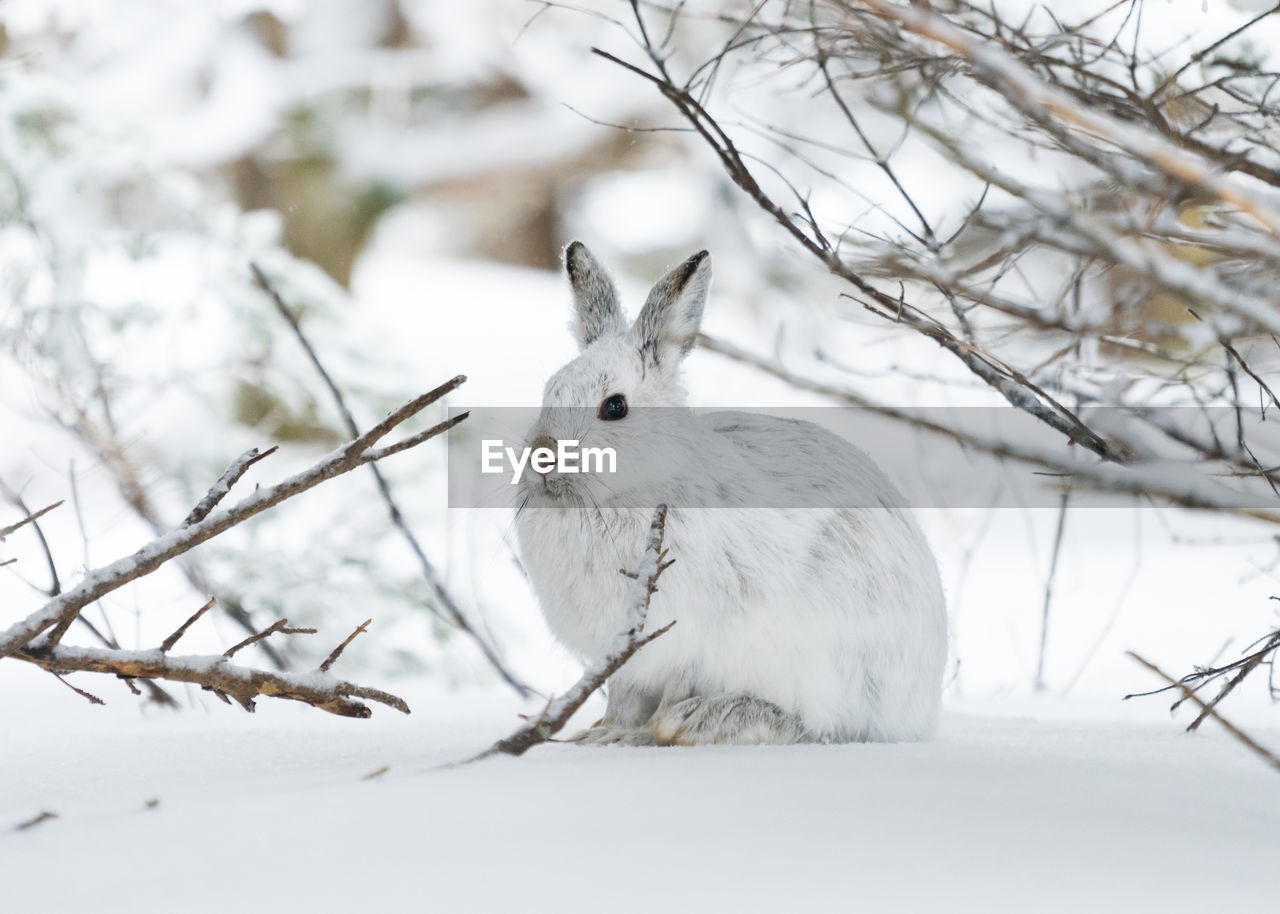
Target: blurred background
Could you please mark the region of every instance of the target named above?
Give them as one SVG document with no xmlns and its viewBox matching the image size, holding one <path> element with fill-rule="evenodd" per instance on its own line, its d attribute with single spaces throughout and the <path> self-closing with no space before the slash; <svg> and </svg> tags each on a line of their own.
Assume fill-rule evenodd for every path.
<svg viewBox="0 0 1280 914">
<path fill-rule="evenodd" d="M 180 520 L 232 458 L 252 446 L 282 446 L 240 485 L 270 482 L 312 462 L 347 436 L 338 411 L 288 325 L 253 281 L 251 262 L 271 277 L 363 426 L 399 402 L 462 372 L 470 378 L 449 405 L 536 405 L 546 376 L 573 355 L 559 252 L 576 237 L 613 269 L 632 310 L 664 269 L 704 246 L 714 255 L 715 282 L 704 329 L 758 353 L 796 356 L 815 378 L 835 370 L 881 401 L 934 407 L 1004 403 L 926 340 L 844 307 L 840 285 L 738 191 L 714 156 L 649 84 L 591 54 L 594 45 L 640 61 L 622 20 L 630 4 L 599 2 L 578 10 L 519 0 L 312 0 L 177 2 L 173 0 L 7 0 L 0 8 L 0 477 L 8 498 L 32 508 L 67 499 L 42 525 L 53 564 L 30 529 L 1 544 L 0 625 L 33 611 L 52 587 L 123 554 Z M 949 702 L 1000 702 L 1014 710 L 1127 714 L 1118 697 L 1155 684 L 1122 655 L 1133 647 L 1179 671 L 1241 647 L 1276 622 L 1277 544 L 1273 526 L 1128 500 L 1067 514 L 1041 507 L 921 511 L 943 569 L 953 621 Z M 376 621 L 344 662 L 375 677 L 418 679 L 446 689 L 503 688 L 473 639 L 459 635 L 365 473 L 322 487 L 194 551 L 190 561 L 121 590 L 90 610 L 76 641 L 153 645 L 214 592 L 225 612 L 209 616 L 188 647 L 216 650 L 245 636 L 244 623 L 286 616 L 333 637 L 285 642 L 268 662 L 312 662 L 365 617 Z M 572 680 L 577 666 L 550 638 L 517 564 L 508 511 L 447 509 L 443 442 L 436 441 L 384 464 L 396 501 L 457 606 L 518 679 L 545 693 Z M 778 161 L 791 130 L 837 131 L 801 81 L 781 88 L 745 64 L 721 79 L 736 90 L 723 109 L 746 124 L 770 123 L 750 148 L 764 162 Z M 815 406 L 830 400 L 708 351 L 689 358 L 689 392 L 696 405 Z M 894 155 L 918 202 L 957 220 L 978 191 L 942 169 L 926 144 L 905 143 Z M 858 226 L 873 234 L 908 213 L 880 168 L 866 159 L 841 165 Z M 735 32 L 715 9 L 743 12 L 751 5 L 725 2 L 673 27 L 681 59 L 702 60 Z M 1248 12 L 1238 3 L 1150 3 L 1170 28 L 1226 30 Z M 34 668 L 12 681 L 23 688 L 62 688 Z M 897 136 L 887 121 L 867 128 L 887 144 Z M 1240 703 L 1262 706 L 1268 696 L 1261 682 Z M 752 63 L 786 79 L 777 59 Z"/>
</svg>

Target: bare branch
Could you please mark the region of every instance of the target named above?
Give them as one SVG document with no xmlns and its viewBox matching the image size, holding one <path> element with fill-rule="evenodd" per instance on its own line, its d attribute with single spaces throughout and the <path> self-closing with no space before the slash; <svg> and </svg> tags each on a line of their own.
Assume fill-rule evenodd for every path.
<svg viewBox="0 0 1280 914">
<path fill-rule="evenodd" d="M 1197 693 L 1215 682 L 1224 681 L 1223 685 L 1212 699 L 1203 705 L 1202 711 L 1187 727 L 1188 731 L 1195 731 L 1220 703 L 1240 686 L 1243 681 L 1258 668 L 1265 666 L 1275 669 L 1275 662 L 1280 652 L 1280 628 L 1257 639 L 1244 650 L 1239 658 L 1229 663 L 1199 667 L 1173 684 L 1154 690 L 1124 697 L 1144 697 L 1174 690 L 1179 690 L 1183 694 L 1170 708 L 1175 711 L 1181 703 L 1187 700 L 1186 691 Z M 1279 694 L 1274 684 L 1269 683 L 1273 699 Z"/>
<path fill-rule="evenodd" d="M 312 628 L 289 628 L 287 618 L 281 618 L 266 628 L 252 635 L 224 651 L 223 657 L 230 658 L 243 649 L 264 640 L 274 634 L 315 634 L 317 630 Z"/>
<path fill-rule="evenodd" d="M 640 649 L 673 628 L 675 621 L 647 634 L 643 633 L 650 603 L 660 576 L 672 562 L 665 560 L 665 552 L 662 547 L 667 517 L 667 505 L 660 505 L 654 512 L 645 549 L 638 568 L 631 574 L 623 573 L 634 580 L 627 616 L 627 628 L 616 636 L 609 650 L 586 670 L 576 684 L 563 695 L 549 702 L 538 717 L 469 761 L 475 761 L 499 754 L 520 756 L 534 746 L 550 740 L 563 728 L 582 705 L 619 669 Z"/>
<path fill-rule="evenodd" d="M 27 516 L 16 525 L 15 529 L 27 524 L 31 526 L 45 561 L 50 578 L 50 585 L 42 592 L 49 597 L 55 597 L 63 590 L 57 565 L 47 538 L 39 521 L 40 517 L 64 502 L 60 501 L 39 511 L 32 513 L 19 493 L 12 489 L 0 479 L 0 491 L 8 501 Z"/>
<path fill-rule="evenodd" d="M 1047 650 L 1050 612 L 1053 588 L 1065 530 L 1065 524 L 1069 506 L 1070 492 L 1069 488 L 1062 492 L 1048 572 L 1045 584 L 1038 655 L 1034 680 L 1034 688 L 1038 691 L 1043 691 L 1046 687 L 1044 675 Z"/>
<path fill-rule="evenodd" d="M 26 525 L 33 523 L 46 514 L 65 503 L 61 500 L 29 514 L 17 522 L 7 526 L 0 528 L 0 541 L 12 533 Z"/>
<path fill-rule="evenodd" d="M 366 630 L 371 623 L 373 619 L 367 619 L 362 623 L 342 642 L 336 647 L 326 659 L 322 662 L 318 668 L 320 672 L 327 672 L 330 668 L 339 658 L 344 650 L 362 633 Z"/>
<path fill-rule="evenodd" d="M 415 398 L 395 410 L 374 428 L 331 453 L 313 466 L 273 486 L 259 489 L 231 508 L 216 511 L 194 524 L 176 529 L 158 537 L 131 555 L 87 574 L 78 585 L 49 601 L 38 611 L 0 633 L 0 659 L 25 647 L 41 634 L 66 619 L 73 618 L 85 606 L 132 581 L 151 573 L 164 564 L 204 542 L 290 498 L 363 465 L 366 452 L 391 431 L 461 384 L 466 379 L 459 376 L 432 391 Z"/>
<path fill-rule="evenodd" d="M 162 653 L 170 651 L 191 626 L 216 604 L 216 600 L 212 597 L 204 604 L 162 642 L 159 649 Z"/>
<path fill-rule="evenodd" d="M 232 487 L 252 465 L 273 454 L 278 450 L 278 446 L 273 446 L 261 452 L 256 448 L 249 450 L 234 461 L 227 468 L 210 489 L 204 498 L 198 503 L 181 523 L 183 527 L 190 526 L 206 517 L 230 491 Z"/>
<path fill-rule="evenodd" d="M 66 680 L 64 676 L 54 672 L 53 674 L 56 679 L 73 691 L 95 705 L 104 705 L 107 703 L 100 698 L 78 687 Z M 130 688 L 137 694 L 141 694 L 139 691 L 130 684 Z"/>
<path fill-rule="evenodd" d="M 440 607 L 444 608 L 444 618 L 462 631 L 475 643 L 489 664 L 502 679 L 522 696 L 530 695 L 530 690 L 508 669 L 495 650 L 470 622 L 444 583 L 410 527 L 392 493 L 390 485 L 377 465 L 377 461 L 414 446 L 449 429 L 466 418 L 468 414 L 464 413 L 395 444 L 371 451 L 366 456 L 380 495 L 387 508 L 390 519 L 418 561 L 422 575 Z M 255 264 L 250 264 L 257 283 L 269 297 L 276 310 L 287 323 L 328 390 L 349 434 L 358 438 L 359 427 L 341 389 L 326 368 L 302 328 L 300 323 L 263 271 Z"/>
<path fill-rule="evenodd" d="M 1132 651 L 1127 651 L 1126 654 L 1167 682 L 1170 688 L 1175 688 L 1181 691 L 1186 698 L 1201 708 L 1203 714 L 1213 717 L 1230 734 L 1275 769 L 1280 770 L 1280 757 L 1259 743 L 1223 717 L 1218 711 L 1205 702 L 1186 684 L 1170 676 L 1154 664 Z"/>
<path fill-rule="evenodd" d="M 18 649 L 14 657 L 58 674 L 83 671 L 143 679 L 156 679 L 200 685 L 224 698 L 230 696 L 251 712 L 256 697 L 265 696 L 302 702 L 336 715 L 357 718 L 368 718 L 372 711 L 361 699 L 377 702 L 408 714 L 410 710 L 403 700 L 383 691 L 353 684 L 329 675 L 314 672 L 298 673 L 258 670 L 231 664 L 224 655 L 202 656 L 175 656 L 158 651 L 131 651 L 84 648 L 56 645 L 48 648 L 30 647 Z"/>
<path fill-rule="evenodd" d="M 25 831 L 51 820 L 59 818 L 57 814 L 46 810 L 41 812 L 34 817 L 20 823 L 13 828 L 14 831 Z"/>
</svg>

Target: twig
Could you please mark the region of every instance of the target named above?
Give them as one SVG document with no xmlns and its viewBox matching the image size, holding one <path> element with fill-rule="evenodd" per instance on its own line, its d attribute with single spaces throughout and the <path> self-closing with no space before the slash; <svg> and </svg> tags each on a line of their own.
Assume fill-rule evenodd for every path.
<svg viewBox="0 0 1280 914">
<path fill-rule="evenodd" d="M 50 820 L 60 818 L 57 814 L 46 810 L 41 812 L 34 817 L 20 823 L 13 828 L 14 831 L 23 831 L 28 830 Z"/>
<path fill-rule="evenodd" d="M 266 628 L 252 635 L 224 651 L 223 657 L 229 659 L 241 650 L 267 638 L 276 633 L 289 634 L 316 634 L 316 628 L 288 628 L 288 618 L 281 618 Z"/>
<path fill-rule="evenodd" d="M 1219 679 L 1227 679 L 1221 689 L 1207 704 L 1208 711 L 1202 710 L 1186 729 L 1190 732 L 1197 729 L 1207 716 L 1252 673 L 1262 665 L 1274 666 L 1275 656 L 1280 649 L 1280 630 L 1275 630 L 1248 645 L 1239 659 L 1222 665 L 1199 667 L 1179 680 L 1176 687 L 1180 690 L 1188 689 L 1196 693 Z M 1171 685 L 1158 689 L 1125 697 L 1144 697 L 1165 692 L 1175 688 Z M 1172 705 L 1171 710 L 1175 710 L 1186 699 L 1185 694 Z M 1271 686 L 1272 695 L 1276 695 L 1275 686 Z"/>
<path fill-rule="evenodd" d="M 0 528 L 0 541 L 12 533 L 26 525 L 33 523 L 46 514 L 63 504 L 62 500 L 49 505 L 35 512 L 27 514 L 25 517 L 13 524 Z"/>
<path fill-rule="evenodd" d="M 164 653 L 172 649 L 189 628 L 217 603 L 215 598 L 210 597 L 208 601 L 204 604 L 161 643 L 159 650 Z"/>
<path fill-rule="evenodd" d="M 334 663 L 338 660 L 345 648 L 353 642 L 355 638 L 365 631 L 371 623 L 373 619 L 367 619 L 356 628 L 344 641 L 340 643 L 320 665 L 318 668 L 320 672 L 327 672 Z"/>
<path fill-rule="evenodd" d="M 595 692 L 640 649 L 673 628 L 675 621 L 647 634 L 642 634 L 647 617 L 650 602 L 660 576 L 675 560 L 668 560 L 662 547 L 667 516 L 667 505 L 661 505 L 654 512 L 644 553 L 634 574 L 634 582 L 627 614 L 627 628 L 616 635 L 610 648 L 602 658 L 590 665 L 575 685 L 562 696 L 549 702 L 537 718 L 468 761 L 476 761 L 500 754 L 520 756 L 534 746 L 548 741 L 558 733 L 586 701 Z"/>
<path fill-rule="evenodd" d="M 63 590 L 56 563 L 50 546 L 39 520 L 42 515 L 63 504 L 62 500 L 36 512 L 32 513 L 19 493 L 10 488 L 0 479 L 0 490 L 10 503 L 27 515 L 23 520 L 19 521 L 13 530 L 30 523 L 45 560 L 50 577 L 50 586 L 43 592 L 49 597 L 55 597 Z M 5 534 L 0 534 L 1 540 Z"/>
<path fill-rule="evenodd" d="M 106 702 L 100 698 L 76 686 L 68 681 L 61 675 L 55 672 L 53 674 L 56 679 L 73 691 L 88 700 L 91 704 L 98 705 L 106 705 Z M 131 684 L 130 686 L 137 694 L 141 694 Z"/>
<path fill-rule="evenodd" d="M 1203 701 L 1189 686 L 1170 676 L 1154 664 L 1132 651 L 1127 651 L 1126 654 L 1167 682 L 1169 687 L 1179 689 L 1186 698 L 1200 707 L 1204 713 L 1218 721 L 1228 733 L 1260 757 L 1273 768 L 1280 770 L 1280 758 L 1268 749 L 1260 744 L 1222 716 L 1218 711 Z"/>
<path fill-rule="evenodd" d="M 249 450 L 234 461 L 227 468 L 210 489 L 206 495 L 192 510 L 182 522 L 180 526 L 187 527 L 200 521 L 210 513 L 230 491 L 233 486 L 252 465 L 272 455 L 278 450 L 278 446 L 273 446 L 264 451 L 260 451 L 256 448 Z"/>
<path fill-rule="evenodd" d="M 1070 488 L 1063 490 L 1060 503 L 1049 568 L 1045 585 L 1038 655 L 1034 684 L 1036 691 L 1043 691 L 1046 687 L 1044 673 L 1047 650 L 1050 609 L 1054 582 L 1063 539 L 1070 496 Z"/>
</svg>

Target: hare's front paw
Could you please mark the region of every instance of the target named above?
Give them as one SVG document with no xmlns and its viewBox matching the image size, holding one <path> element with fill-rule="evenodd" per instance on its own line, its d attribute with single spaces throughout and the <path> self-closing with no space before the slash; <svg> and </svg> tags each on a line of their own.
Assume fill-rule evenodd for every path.
<svg viewBox="0 0 1280 914">
<path fill-rule="evenodd" d="M 571 740 L 580 745 L 613 745 L 636 746 L 652 746 L 658 744 L 653 729 L 646 727 L 620 727 L 605 725 L 596 725 L 574 736 Z"/>
<path fill-rule="evenodd" d="M 800 719 L 773 703 L 749 694 L 735 693 L 688 698 L 659 711 L 650 723 L 660 745 L 739 744 L 786 744 L 806 741 L 808 737 Z"/>
</svg>

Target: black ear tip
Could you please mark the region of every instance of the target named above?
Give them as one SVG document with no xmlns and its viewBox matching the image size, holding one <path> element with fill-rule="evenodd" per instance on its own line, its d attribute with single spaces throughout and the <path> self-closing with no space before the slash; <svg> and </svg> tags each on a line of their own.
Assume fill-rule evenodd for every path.
<svg viewBox="0 0 1280 914">
<path fill-rule="evenodd" d="M 685 263 L 684 268 L 680 276 L 680 284 L 681 288 L 687 284 L 701 264 L 710 257 L 709 251 L 704 249 L 691 256 Z"/>
<path fill-rule="evenodd" d="M 585 245 L 579 241 L 574 240 L 565 248 L 564 259 L 565 268 L 571 280 L 575 279 L 576 268 L 578 264 L 578 260 L 586 251 Z"/>
</svg>

